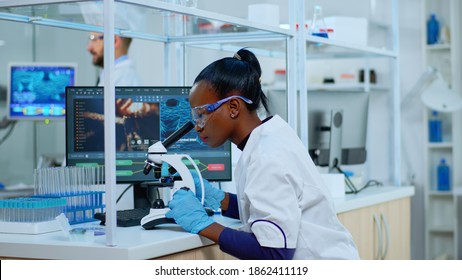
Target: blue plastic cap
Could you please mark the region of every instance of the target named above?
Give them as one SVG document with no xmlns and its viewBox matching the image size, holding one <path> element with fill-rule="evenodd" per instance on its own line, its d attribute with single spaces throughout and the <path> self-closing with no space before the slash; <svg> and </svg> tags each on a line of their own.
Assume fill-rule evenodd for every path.
<svg viewBox="0 0 462 280">
<path fill-rule="evenodd" d="M 344 173 L 347 177 L 353 177 L 355 175 L 353 171 L 351 171 L 345 170 Z"/>
<path fill-rule="evenodd" d="M 441 164 L 445 164 L 446 162 L 446 161 L 443 157 L 440 162 Z"/>
</svg>

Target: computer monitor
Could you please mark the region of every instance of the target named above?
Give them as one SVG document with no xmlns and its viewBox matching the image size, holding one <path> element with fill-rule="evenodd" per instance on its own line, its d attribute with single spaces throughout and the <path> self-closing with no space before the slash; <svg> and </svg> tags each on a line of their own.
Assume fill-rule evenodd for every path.
<svg viewBox="0 0 462 280">
<path fill-rule="evenodd" d="M 145 163 L 148 147 L 158 141 L 162 141 L 179 128 L 190 119 L 190 107 L 188 99 L 190 87 L 115 87 L 116 103 L 116 175 L 117 183 L 135 183 L 135 200 L 146 193 L 140 189 L 140 184 L 146 182 L 154 180 L 153 171 L 148 175 L 143 175 L 143 168 Z M 66 161 L 68 166 L 89 166 L 104 165 L 104 104 L 102 87 L 67 87 L 66 94 L 67 98 L 66 103 Z M 168 153 L 189 154 L 201 171 L 202 176 L 209 181 L 231 181 L 232 168 L 231 159 L 231 145 L 229 141 L 217 148 L 211 148 L 206 144 L 202 142 L 195 130 L 192 130 L 169 148 Z M 135 207 L 139 208 L 140 204 L 135 202 Z"/>
<path fill-rule="evenodd" d="M 369 94 L 365 92 L 352 92 L 308 91 L 308 115 L 309 153 L 315 164 L 319 166 L 325 166 L 334 167 L 334 161 L 337 157 L 337 165 L 350 165 L 361 164 L 365 162 L 367 157 L 366 146 L 367 125 L 369 101 Z M 287 94 L 285 90 L 275 89 L 266 89 L 266 93 L 269 103 L 269 109 L 271 114 L 278 114 L 287 121 L 288 118 Z M 300 126 L 300 119 L 298 123 Z"/>
<path fill-rule="evenodd" d="M 32 120 L 55 119 L 64 118 L 65 114 L 65 96 L 66 86 L 71 86 L 75 85 L 77 65 L 72 63 L 10 63 L 8 69 L 7 105 L 8 109 L 7 115 L 10 119 L 21 120 Z"/>
<path fill-rule="evenodd" d="M 333 169 L 335 166 L 361 164 L 365 162 L 367 154 L 366 149 L 367 122 L 368 116 L 369 94 L 365 92 L 308 92 L 308 116 L 309 152 L 315 164 L 321 166 L 328 166 Z"/>
</svg>

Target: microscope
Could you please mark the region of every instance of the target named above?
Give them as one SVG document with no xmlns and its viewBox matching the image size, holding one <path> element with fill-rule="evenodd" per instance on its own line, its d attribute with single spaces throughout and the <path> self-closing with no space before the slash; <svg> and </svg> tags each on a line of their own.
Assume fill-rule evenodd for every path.
<svg viewBox="0 0 462 280">
<path fill-rule="evenodd" d="M 153 187 L 162 187 L 168 190 L 163 193 L 163 198 L 170 201 L 176 191 L 183 188 L 187 188 L 196 193 L 196 190 L 193 177 L 187 166 L 183 161 L 186 160 L 190 162 L 198 174 L 202 190 L 202 194 L 201 203 L 204 204 L 204 188 L 203 181 L 200 170 L 191 157 L 186 154 L 167 154 L 167 149 L 173 144 L 194 128 L 194 124 L 189 121 L 174 132 L 162 142 L 158 141 L 149 147 L 146 161 L 143 172 L 147 176 L 154 167 L 154 176 L 157 180 Z M 141 222 L 141 226 L 146 229 L 152 229 L 158 225 L 168 223 L 176 223 L 173 219 L 166 218 L 165 215 L 170 209 L 165 205 L 163 199 L 159 198 L 152 204 L 149 214 L 142 218 Z M 166 163 L 169 167 L 169 174 L 176 174 L 171 176 L 162 176 L 162 167 Z"/>
</svg>

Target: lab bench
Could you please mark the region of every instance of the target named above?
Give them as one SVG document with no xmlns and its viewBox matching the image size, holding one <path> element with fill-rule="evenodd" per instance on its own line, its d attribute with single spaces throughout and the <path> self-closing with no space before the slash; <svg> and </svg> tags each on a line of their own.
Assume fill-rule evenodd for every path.
<svg viewBox="0 0 462 280">
<path fill-rule="evenodd" d="M 24 259 L 159 259 L 214 259 L 233 258 L 219 251 L 218 246 L 208 239 L 195 234 L 187 233 L 177 225 L 167 224 L 156 230 L 145 230 L 141 227 L 116 228 L 116 246 L 106 246 L 106 239 L 104 235 L 96 236 L 90 241 L 71 241 L 61 232 L 55 232 L 36 235 L 14 234 L 0 234 L 0 258 L 7 259 L 17 258 Z M 338 214 L 347 216 L 361 209 L 399 200 L 408 200 L 414 193 L 414 187 L 371 187 L 355 195 L 348 195 L 343 199 L 334 200 L 336 209 Z M 216 221 L 228 227 L 237 228 L 241 225 L 239 221 L 218 215 L 213 215 Z M 74 227 L 99 227 L 98 222 L 74 225 Z M 357 243 L 355 232 L 351 232 Z M 346 225 L 351 231 L 350 227 Z"/>
</svg>

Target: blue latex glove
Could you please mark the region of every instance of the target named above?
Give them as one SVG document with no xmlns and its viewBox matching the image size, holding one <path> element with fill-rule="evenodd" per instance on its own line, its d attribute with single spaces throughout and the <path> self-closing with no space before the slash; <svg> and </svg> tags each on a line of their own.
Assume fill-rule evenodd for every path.
<svg viewBox="0 0 462 280">
<path fill-rule="evenodd" d="M 180 189 L 174 193 L 173 198 L 169 203 L 168 206 L 171 210 L 164 215 L 168 218 L 173 218 L 177 224 L 187 231 L 193 233 L 198 233 L 215 222 L 208 216 L 199 200 L 195 197 L 192 191 L 183 189 Z"/>
<path fill-rule="evenodd" d="M 206 179 L 203 179 L 205 193 L 204 200 L 204 206 L 216 210 L 221 207 L 221 203 L 222 201 L 225 197 L 225 193 L 221 190 L 212 186 Z M 196 196 L 199 200 L 200 202 L 202 195 L 202 191 L 199 177 L 196 171 L 191 171 L 191 173 L 193 177 L 196 190 Z"/>
</svg>

